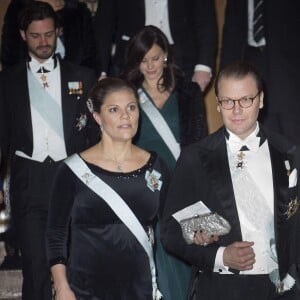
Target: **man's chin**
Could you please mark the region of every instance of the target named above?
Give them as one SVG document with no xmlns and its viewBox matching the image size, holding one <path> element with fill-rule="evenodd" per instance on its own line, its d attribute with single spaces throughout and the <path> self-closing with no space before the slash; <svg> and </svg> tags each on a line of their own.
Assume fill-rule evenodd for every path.
<svg viewBox="0 0 300 300">
<path fill-rule="evenodd" d="M 51 57 L 53 53 L 53 51 L 49 52 L 51 51 L 48 52 L 38 53 L 38 57 L 42 59 L 47 59 Z"/>
<path fill-rule="evenodd" d="M 33 53 L 35 57 L 39 60 L 46 60 L 52 56 L 54 51 L 50 51 L 49 49 L 46 51 L 40 51 Z"/>
</svg>

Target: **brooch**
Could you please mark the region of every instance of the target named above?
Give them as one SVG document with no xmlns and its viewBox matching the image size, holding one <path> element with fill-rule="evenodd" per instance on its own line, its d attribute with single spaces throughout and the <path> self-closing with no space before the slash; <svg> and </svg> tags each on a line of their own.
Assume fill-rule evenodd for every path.
<svg viewBox="0 0 300 300">
<path fill-rule="evenodd" d="M 156 190 L 160 190 L 162 185 L 162 181 L 160 180 L 161 174 L 155 170 L 154 169 L 151 173 L 147 170 L 145 175 L 146 183 L 147 181 L 147 186 L 150 190 L 154 192 Z"/>
<path fill-rule="evenodd" d="M 68 82 L 69 95 L 82 95 L 83 93 L 83 86 L 82 81 L 75 81 L 73 82 Z"/>
<path fill-rule="evenodd" d="M 297 196 L 295 199 L 290 201 L 287 207 L 287 209 L 285 213 L 283 214 L 287 216 L 287 220 L 288 219 L 294 215 L 298 209 L 299 207 L 299 202 L 297 200 Z"/>
<path fill-rule="evenodd" d="M 88 185 L 91 180 L 96 176 L 89 173 L 86 173 L 81 176 L 83 180 L 84 180 L 87 185 Z"/>
<path fill-rule="evenodd" d="M 76 129 L 77 127 L 79 132 L 80 131 L 87 125 L 87 118 L 86 114 L 80 114 L 80 117 L 75 119 L 77 120 Z"/>
</svg>

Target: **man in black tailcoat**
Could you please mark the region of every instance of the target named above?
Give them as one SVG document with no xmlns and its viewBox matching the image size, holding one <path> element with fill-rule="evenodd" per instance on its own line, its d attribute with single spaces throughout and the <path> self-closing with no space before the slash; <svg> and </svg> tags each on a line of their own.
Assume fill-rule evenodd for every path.
<svg viewBox="0 0 300 300">
<path fill-rule="evenodd" d="M 82 151 L 97 141 L 97 130 L 89 120 L 86 104 L 87 93 L 96 80 L 95 74 L 89 69 L 58 60 L 54 55 L 58 31 L 58 24 L 56 14 L 49 4 L 37 1 L 33 1 L 21 14 L 20 33 L 28 48 L 29 59 L 5 70 L 0 73 L 0 139 L 1 147 L 9 160 L 11 174 L 10 193 L 12 216 L 17 232 L 22 258 L 23 284 L 22 299 L 39 300 L 52 300 L 50 274 L 46 261 L 45 244 L 45 232 L 52 181 L 57 167 L 62 160 L 73 153 Z"/>
<path fill-rule="evenodd" d="M 258 115 L 263 106 L 264 95 L 261 77 L 253 66 L 243 61 L 238 61 L 226 67 L 219 73 L 216 83 L 217 108 L 223 118 L 224 126 L 203 140 L 184 149 L 177 164 L 166 201 L 161 235 L 163 244 L 167 249 L 193 265 L 195 273 L 194 290 L 196 299 L 215 300 L 219 299 L 238 300 L 247 300 L 300 299 L 297 287 L 299 283 L 300 219 L 299 196 L 299 149 L 284 137 L 268 130 L 257 121 Z M 180 226 L 172 214 L 201 200 L 210 210 L 217 213 L 227 219 L 231 226 L 231 231 L 214 242 L 206 236 L 192 244 L 187 244 L 183 238 Z"/>
</svg>

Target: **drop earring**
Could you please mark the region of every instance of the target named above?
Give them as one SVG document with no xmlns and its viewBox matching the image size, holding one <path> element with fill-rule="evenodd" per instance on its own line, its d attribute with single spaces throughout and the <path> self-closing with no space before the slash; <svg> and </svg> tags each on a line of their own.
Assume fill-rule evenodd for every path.
<svg viewBox="0 0 300 300">
<path fill-rule="evenodd" d="M 167 67 L 167 61 L 168 61 L 166 56 L 163 61 L 164 67 Z"/>
</svg>

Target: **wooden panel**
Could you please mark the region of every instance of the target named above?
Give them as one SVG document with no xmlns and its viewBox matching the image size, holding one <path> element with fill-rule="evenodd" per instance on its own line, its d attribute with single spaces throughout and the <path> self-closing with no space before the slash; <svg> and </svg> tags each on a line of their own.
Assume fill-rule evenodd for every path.
<svg viewBox="0 0 300 300">
<path fill-rule="evenodd" d="M 2 37 L 2 29 L 4 16 L 6 12 L 7 7 L 10 1 L 11 0 L 0 0 L 0 32 Z M 1 69 L 1 61 L 0 63 L 0 71 Z M 1 39 L 0 42 L 1 44 Z"/>
<path fill-rule="evenodd" d="M 220 115 L 217 111 L 216 107 L 216 102 L 214 90 L 213 86 L 214 82 L 211 85 L 211 86 L 206 95 L 205 100 L 206 110 L 207 114 L 207 118 L 209 133 L 211 133 L 215 131 L 222 125 L 222 121 Z M 222 33 L 222 29 L 224 21 L 224 13 L 226 4 L 226 0 L 214 0 L 215 2 L 217 19 L 218 29 L 219 42 L 218 47 L 217 63 L 216 64 L 217 67 L 216 72 L 218 71 L 219 62 L 219 58 L 221 43 Z"/>
</svg>

